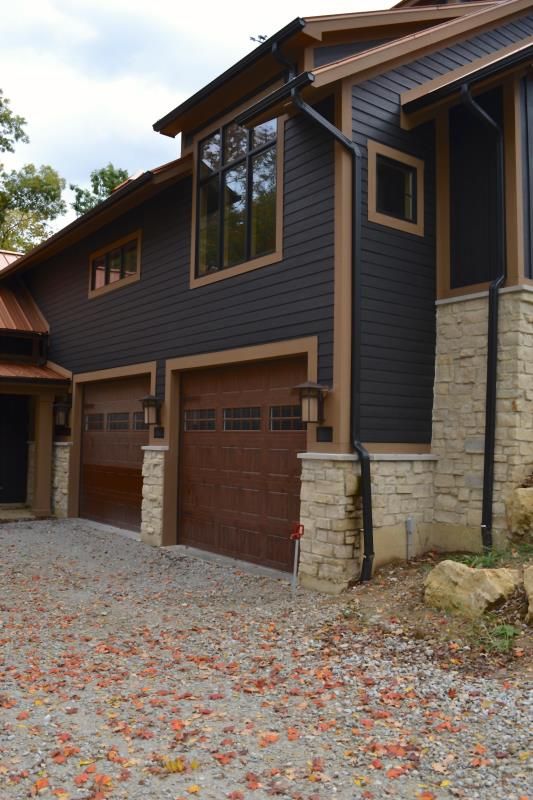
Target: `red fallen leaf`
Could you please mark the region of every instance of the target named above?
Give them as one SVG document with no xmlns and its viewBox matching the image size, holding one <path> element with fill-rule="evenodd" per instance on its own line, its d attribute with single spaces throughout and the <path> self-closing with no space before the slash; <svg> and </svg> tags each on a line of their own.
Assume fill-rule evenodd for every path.
<svg viewBox="0 0 533 800">
<path fill-rule="evenodd" d="M 66 759 L 65 755 L 63 753 L 59 752 L 52 756 L 52 760 L 57 764 L 61 764 L 65 763 Z"/>
<path fill-rule="evenodd" d="M 177 719 L 170 722 L 172 730 L 178 731 L 186 727 L 185 723 L 181 720 Z"/>
<path fill-rule="evenodd" d="M 478 757 L 474 757 L 476 758 L 471 759 L 470 764 L 473 767 L 481 767 L 490 765 L 491 763 L 490 759 L 486 759 Z"/>
<path fill-rule="evenodd" d="M 319 722 L 317 725 L 317 729 L 322 732 L 327 731 L 335 727 L 336 727 L 336 720 L 329 720 L 331 721 Z"/>
<path fill-rule="evenodd" d="M 91 774 L 96 772 L 96 766 L 94 763 L 87 766 L 85 772 Z"/>
<path fill-rule="evenodd" d="M 213 756 L 220 764 L 225 765 L 229 763 L 236 757 L 237 753 L 233 751 L 224 754 L 216 753 Z"/>
<path fill-rule="evenodd" d="M 453 699 L 457 696 L 457 690 L 453 688 L 450 688 L 447 693 L 450 698 Z"/>
<path fill-rule="evenodd" d="M 85 772 L 84 772 L 79 775 L 74 777 L 74 782 L 77 786 L 81 786 L 89 780 L 89 775 Z"/>
<path fill-rule="evenodd" d="M 208 696 L 208 698 L 211 700 L 217 700 L 224 699 L 225 695 L 221 693 L 213 693 Z"/>
<path fill-rule="evenodd" d="M 48 778 L 44 777 L 39 779 L 33 784 L 32 791 L 33 794 L 39 793 L 45 789 L 49 786 L 49 782 Z"/>
<path fill-rule="evenodd" d="M 363 683 L 367 686 L 369 687 L 375 685 L 375 681 L 373 678 L 369 677 L 363 677 Z"/>
<path fill-rule="evenodd" d="M 265 747 L 271 744 L 276 742 L 279 738 L 279 734 L 274 732 L 267 732 L 260 737 L 259 743 L 261 747 Z"/>
<path fill-rule="evenodd" d="M 473 752 L 479 755 L 484 755 L 486 752 L 486 748 L 483 744 L 477 743 L 473 749 Z"/>
<path fill-rule="evenodd" d="M 228 794 L 227 797 L 231 800 L 244 800 L 244 794 L 237 790 Z"/>
<path fill-rule="evenodd" d="M 323 758 L 319 757 L 314 757 L 312 760 L 312 770 L 315 771 L 319 772 L 324 770 L 325 762 Z"/>
<path fill-rule="evenodd" d="M 124 782 L 130 779 L 131 773 L 130 771 L 126 769 L 122 769 L 119 775 L 118 779 L 120 782 Z"/>
<path fill-rule="evenodd" d="M 300 738 L 300 734 L 297 728 L 293 727 L 289 727 L 287 730 L 287 739 L 290 741 L 294 741 Z"/>
<path fill-rule="evenodd" d="M 107 760 L 111 762 L 117 763 L 121 763 L 123 760 L 115 749 L 111 749 L 107 754 Z"/>
<path fill-rule="evenodd" d="M 19 720 L 23 720 L 28 719 L 29 715 L 29 712 L 27 711 L 22 711 L 17 715 L 16 719 Z"/>
<path fill-rule="evenodd" d="M 364 718 L 360 720 L 360 724 L 365 728 L 369 730 L 373 728 L 374 726 L 374 721 L 368 718 Z"/>
<path fill-rule="evenodd" d="M 393 768 L 395 767 L 388 769 L 386 774 L 388 778 L 393 779 L 397 778 L 404 774 L 405 770 L 404 768 L 399 767 Z"/>
<path fill-rule="evenodd" d="M 111 776 L 104 774 L 95 774 L 93 779 L 95 784 L 99 786 L 110 786 L 112 782 Z"/>
<path fill-rule="evenodd" d="M 437 800 L 436 795 L 433 793 L 429 791 L 423 791 L 416 796 L 420 800 Z"/>
<path fill-rule="evenodd" d="M 60 742 L 64 743 L 70 740 L 72 736 L 68 733 L 60 733 L 56 735 Z"/>
<path fill-rule="evenodd" d="M 258 777 L 252 772 L 248 772 L 245 777 L 247 782 L 247 788 L 251 790 L 255 790 L 261 787 Z"/>
<path fill-rule="evenodd" d="M 383 769 L 383 764 L 381 760 L 376 758 L 377 759 L 372 760 L 371 763 L 371 767 L 374 769 L 379 770 Z"/>
</svg>

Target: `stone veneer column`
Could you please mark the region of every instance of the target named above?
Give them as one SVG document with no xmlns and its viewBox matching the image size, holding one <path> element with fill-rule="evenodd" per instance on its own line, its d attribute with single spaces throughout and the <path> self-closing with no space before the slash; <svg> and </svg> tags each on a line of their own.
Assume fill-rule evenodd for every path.
<svg viewBox="0 0 533 800">
<path fill-rule="evenodd" d="M 432 451 L 439 457 L 435 471 L 435 523 L 441 530 L 441 537 L 453 537 L 463 549 L 479 549 L 481 545 L 480 533 L 484 446 L 488 300 L 486 296 L 441 303 L 437 311 L 437 342 Z M 500 302 L 494 501 L 494 537 L 496 546 L 503 547 L 506 526 L 505 504 L 512 491 L 530 473 L 533 463 L 533 294 L 525 289 L 502 292 Z"/>
<path fill-rule="evenodd" d="M 68 490 L 69 480 L 70 458 L 72 442 L 54 442 L 53 446 L 52 481 L 52 493 L 51 506 L 52 514 L 58 517 L 63 518 L 68 516 Z"/>
<path fill-rule="evenodd" d="M 360 568 L 360 546 L 359 523 L 356 517 L 356 502 L 359 484 L 359 468 L 356 456 L 309 453 L 304 453 L 299 456 L 302 463 L 300 520 L 305 529 L 301 544 L 299 572 L 299 582 L 304 587 L 332 594 L 338 594 L 347 588 L 358 577 Z"/>
<path fill-rule="evenodd" d="M 145 543 L 155 546 L 161 546 L 163 539 L 163 489 L 165 456 L 168 446 L 149 445 L 142 448 L 144 455 L 142 472 L 143 480 L 142 505 L 141 538 Z"/>
</svg>

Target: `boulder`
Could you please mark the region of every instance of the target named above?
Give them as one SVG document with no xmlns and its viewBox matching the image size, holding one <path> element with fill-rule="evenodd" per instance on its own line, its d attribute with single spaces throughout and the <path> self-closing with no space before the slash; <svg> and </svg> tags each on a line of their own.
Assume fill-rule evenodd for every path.
<svg viewBox="0 0 533 800">
<path fill-rule="evenodd" d="M 479 616 L 506 600 L 522 584 L 518 571 L 504 568 L 498 569 L 474 569 L 456 561 L 446 560 L 440 563 L 429 573 L 424 582 L 425 591 L 424 598 L 426 605 L 447 610 L 467 616 Z"/>
<path fill-rule="evenodd" d="M 509 531 L 513 539 L 529 542 L 533 542 L 533 487 L 518 488 L 513 491 L 507 503 L 507 522 Z"/>
<path fill-rule="evenodd" d="M 533 624 L 533 565 L 524 568 L 524 587 L 525 591 L 528 601 L 528 611 L 526 617 L 526 622 L 529 624 Z"/>
</svg>

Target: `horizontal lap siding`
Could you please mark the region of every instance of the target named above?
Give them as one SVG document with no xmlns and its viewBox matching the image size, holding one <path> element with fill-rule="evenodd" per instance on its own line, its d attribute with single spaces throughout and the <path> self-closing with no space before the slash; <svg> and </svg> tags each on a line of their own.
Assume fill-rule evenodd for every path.
<svg viewBox="0 0 533 800">
<path fill-rule="evenodd" d="M 153 360 L 158 360 L 158 390 L 164 391 L 164 359 L 307 336 L 318 335 L 320 381 L 332 383 L 333 312 L 333 149 L 330 141 L 304 119 L 288 121 L 285 140 L 284 257 L 280 263 L 191 290 L 189 284 L 192 183 L 189 179 L 124 217 L 28 274 L 26 281 L 51 327 L 50 358 L 76 373 Z M 142 229 L 141 281 L 88 301 L 88 254 L 138 228 Z"/>
<path fill-rule="evenodd" d="M 403 131 L 400 126 L 400 94 L 405 91 L 533 34 L 533 14 L 530 13 L 505 25 L 439 51 L 353 87 L 353 122 L 354 138 L 363 151 L 362 254 L 362 301 L 363 331 L 361 343 L 362 375 L 360 391 L 362 436 L 364 441 L 426 443 L 431 442 L 431 421 L 433 397 L 435 337 L 435 150 L 433 125 L 428 124 L 411 131 Z M 366 149 L 368 138 L 421 158 L 425 163 L 425 234 L 423 238 L 368 222 Z"/>
</svg>

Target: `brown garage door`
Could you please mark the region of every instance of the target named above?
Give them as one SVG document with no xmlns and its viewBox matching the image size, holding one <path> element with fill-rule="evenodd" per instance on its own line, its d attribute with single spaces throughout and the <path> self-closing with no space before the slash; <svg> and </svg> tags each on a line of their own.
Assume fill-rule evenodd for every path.
<svg viewBox="0 0 533 800">
<path fill-rule="evenodd" d="M 184 373 L 182 379 L 181 438 L 178 539 L 181 543 L 283 570 L 291 570 L 293 547 L 289 539 L 291 525 L 299 520 L 300 466 L 297 453 L 305 450 L 306 436 L 301 420 L 297 394 L 291 388 L 306 380 L 306 361 L 299 357 Z"/>
<path fill-rule="evenodd" d="M 149 378 L 144 376 L 111 381 L 104 381 L 86 385 L 84 391 L 81 479 L 80 486 L 80 516 L 130 530 L 139 530 L 141 522 L 142 480 L 142 446 L 148 444 L 148 432 L 143 423 L 143 416 L 139 399 L 149 393 Z"/>
</svg>

